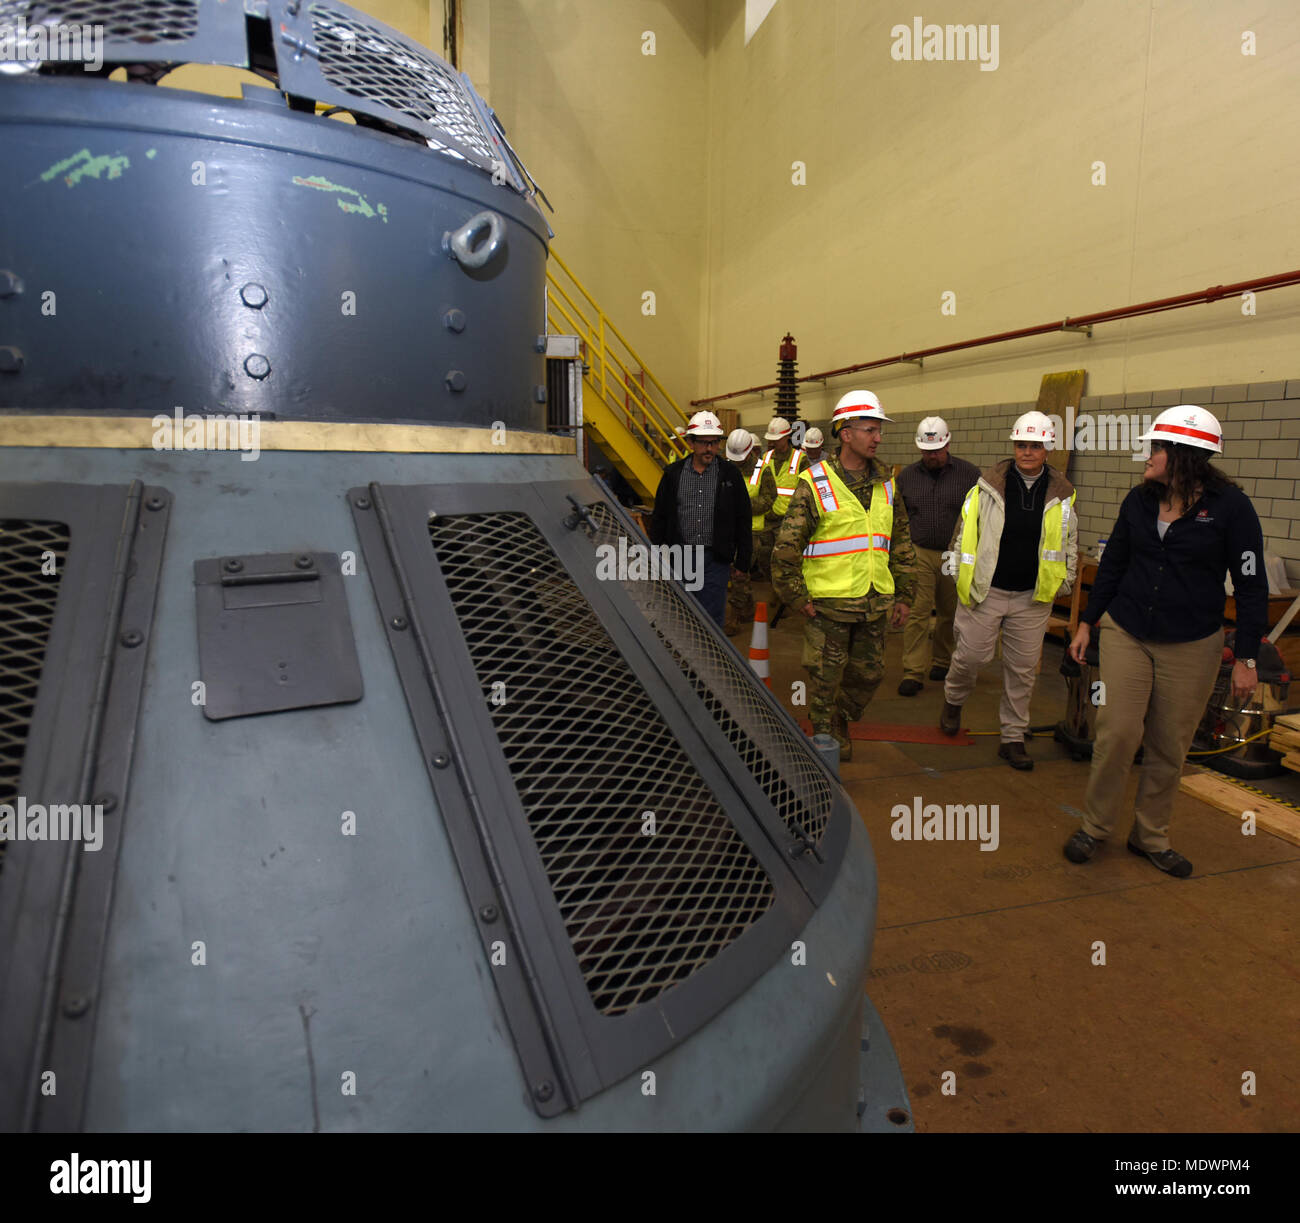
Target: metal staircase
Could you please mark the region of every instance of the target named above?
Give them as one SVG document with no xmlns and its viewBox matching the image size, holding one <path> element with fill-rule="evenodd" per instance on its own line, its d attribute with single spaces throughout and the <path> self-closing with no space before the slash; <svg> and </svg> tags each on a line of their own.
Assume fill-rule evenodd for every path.
<svg viewBox="0 0 1300 1223">
<path fill-rule="evenodd" d="M 688 418 L 552 247 L 547 274 L 547 333 L 578 336 L 581 344 L 585 393 L 582 400 L 582 424 L 641 496 L 652 500 L 664 466 L 689 452 L 678 431 L 684 428 Z"/>
</svg>

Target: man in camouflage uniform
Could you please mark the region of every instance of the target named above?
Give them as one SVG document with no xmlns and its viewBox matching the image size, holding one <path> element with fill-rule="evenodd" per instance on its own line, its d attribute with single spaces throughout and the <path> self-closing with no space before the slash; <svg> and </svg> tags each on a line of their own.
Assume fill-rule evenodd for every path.
<svg viewBox="0 0 1300 1223">
<path fill-rule="evenodd" d="M 750 492 L 755 504 L 755 524 L 761 516 L 763 520 L 761 528 L 757 526 L 754 541 L 754 576 L 763 582 L 771 580 L 770 556 L 777 534 L 788 508 L 788 498 L 792 492 L 782 497 L 781 488 L 793 486 L 799 467 L 792 474 L 789 469 L 792 457 L 796 455 L 792 427 L 784 418 L 776 417 L 770 421 L 764 440 L 771 443 L 771 448 L 760 456 L 758 462 L 763 464 L 763 473 L 758 486 L 753 483 L 751 470 Z M 765 486 L 769 472 L 772 477 L 772 499 L 763 502 L 761 515 L 755 489 Z M 798 449 L 796 462 L 801 465 L 803 461 L 803 451 Z"/>
<path fill-rule="evenodd" d="M 751 484 L 750 479 L 763 458 L 756 437 L 739 427 L 728 436 L 725 454 L 728 461 L 737 466 L 746 483 L 753 513 L 752 528 L 754 523 L 761 524 L 777 495 L 774 472 L 770 464 L 763 468 L 757 485 Z M 755 606 L 750 571 L 738 576 L 733 572 L 729 585 L 724 629 L 729 636 L 734 636 L 754 620 Z M 752 535 L 754 547 L 758 546 L 760 534 L 755 530 Z"/>
<path fill-rule="evenodd" d="M 889 421 L 872 392 L 855 390 L 841 398 L 831 422 L 832 435 L 840 439 L 840 455 L 802 474 L 778 534 L 771 558 L 776 596 L 805 615 L 803 663 L 810 676 L 808 706 L 814 733 L 832 734 L 839 743 L 841 760 L 851 759 L 848 723 L 860 718 L 882 678 L 887 620 L 895 629 L 905 623 L 917 588 L 917 562 L 903 499 L 897 495 L 888 467 L 873 458 L 881 437 L 881 421 Z M 836 503 L 834 486 L 853 495 L 872 521 L 868 534 L 826 539 L 812 549 L 824 549 L 816 558 L 804 556 L 821 524 L 826 505 Z M 830 560 L 861 592 L 843 597 L 810 597 L 808 582 L 816 567 Z M 893 511 L 891 528 L 871 534 Z M 846 511 L 838 510 L 835 537 Z"/>
</svg>

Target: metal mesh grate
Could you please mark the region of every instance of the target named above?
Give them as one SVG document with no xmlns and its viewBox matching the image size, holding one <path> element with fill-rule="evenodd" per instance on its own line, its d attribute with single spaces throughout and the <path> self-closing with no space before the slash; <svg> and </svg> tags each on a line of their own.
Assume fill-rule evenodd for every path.
<svg viewBox="0 0 1300 1223">
<path fill-rule="evenodd" d="M 320 70 L 327 82 L 349 94 L 377 102 L 423 123 L 431 124 L 490 164 L 496 156 L 454 71 L 439 58 L 395 37 L 381 25 L 368 23 L 355 14 L 342 12 L 327 5 L 312 3 L 310 11 L 314 40 L 319 49 Z M 438 150 L 459 157 L 455 149 L 442 144 Z"/>
<path fill-rule="evenodd" d="M 791 832 L 802 831 L 819 845 L 828 824 L 833 796 L 832 788 L 799 735 L 767 705 L 756 689 L 757 681 L 709 631 L 697 606 L 672 582 L 664 580 L 634 580 L 621 584 L 655 631 Z M 624 531 L 618 518 L 605 502 L 588 506 L 596 523 L 593 545 L 616 545 Z M 629 544 L 645 541 L 629 538 Z"/>
<path fill-rule="evenodd" d="M 39 687 L 45 654 L 67 556 L 70 534 L 66 526 L 59 523 L 0 519 L 0 728 L 0 804 L 13 805 L 17 797 L 24 751 Z M 0 868 L 3 864 L 3 842 L 0 842 Z"/>
<path fill-rule="evenodd" d="M 128 40 L 145 45 L 162 42 L 182 42 L 194 37 L 198 30 L 198 0 L 0 0 L 0 26 L 17 25 L 21 17 L 29 29 L 38 24 L 54 23 L 69 26 L 102 26 L 104 39 Z"/>
<path fill-rule="evenodd" d="M 480 513 L 430 519 L 432 541 L 503 751 L 591 997 L 598 1011 L 614 1016 L 648 1001 L 703 967 L 761 917 L 774 903 L 773 886 L 661 718 L 587 602 L 529 518 L 522 513 Z M 654 813 L 654 832 L 646 836 L 644 816 Z"/>
</svg>

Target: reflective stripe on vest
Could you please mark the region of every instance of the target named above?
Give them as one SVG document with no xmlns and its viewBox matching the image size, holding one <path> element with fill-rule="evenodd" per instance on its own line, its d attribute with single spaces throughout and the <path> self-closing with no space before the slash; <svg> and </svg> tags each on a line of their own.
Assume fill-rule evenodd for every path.
<svg viewBox="0 0 1300 1223">
<path fill-rule="evenodd" d="M 1042 522 L 1041 547 L 1034 596 L 1035 602 L 1051 602 L 1068 577 L 1068 562 L 1064 541 L 1068 539 L 1068 525 L 1077 493 L 1072 493 L 1067 502 L 1059 502 L 1045 509 Z M 960 561 L 958 571 L 957 592 L 960 603 L 971 606 L 971 592 L 979 540 L 979 487 L 977 483 L 969 492 L 963 505 Z"/>
<path fill-rule="evenodd" d="M 748 482 L 748 490 L 751 503 L 759 494 L 762 476 L 773 452 L 769 450 L 756 462 Z M 762 533 L 765 527 L 765 513 L 753 513 L 751 520 L 751 528 L 754 533 Z"/>
<path fill-rule="evenodd" d="M 813 486 L 821 511 L 817 527 L 804 550 L 803 574 L 811 598 L 858 598 L 873 590 L 885 593 L 894 592 L 893 577 L 889 567 L 895 488 L 893 480 L 873 482 L 869 512 L 834 471 L 821 461 L 805 469 L 798 477 Z"/>
<path fill-rule="evenodd" d="M 804 457 L 802 450 L 793 447 L 791 455 L 785 470 L 777 473 L 777 496 L 770 513 L 782 517 L 786 514 L 790 500 L 798 486 L 799 469 Z M 765 457 L 765 462 L 775 452 L 771 451 Z"/>
</svg>

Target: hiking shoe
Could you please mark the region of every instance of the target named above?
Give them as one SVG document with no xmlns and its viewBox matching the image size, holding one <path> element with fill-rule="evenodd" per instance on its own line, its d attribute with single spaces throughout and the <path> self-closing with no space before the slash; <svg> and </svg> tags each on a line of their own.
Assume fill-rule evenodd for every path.
<svg viewBox="0 0 1300 1223">
<path fill-rule="evenodd" d="M 911 678 L 906 678 L 900 684 L 897 690 L 899 695 L 906 697 L 914 696 L 922 690 L 924 686 L 922 682 Z"/>
<path fill-rule="evenodd" d="M 1023 742 L 1003 742 L 998 749 L 998 756 L 1008 761 L 1012 768 L 1021 771 L 1032 770 L 1034 766 L 1033 761 L 1026 753 Z"/>
<path fill-rule="evenodd" d="M 1089 861 L 1093 856 L 1101 842 L 1079 829 L 1071 837 L 1065 845 L 1063 851 L 1068 860 L 1074 863 L 1079 864 Z"/>
<path fill-rule="evenodd" d="M 1145 851 L 1128 840 L 1127 847 L 1130 852 L 1148 859 L 1159 869 L 1176 878 L 1187 878 L 1191 873 L 1193 868 L 1191 862 L 1171 849 L 1154 853 Z"/>
<path fill-rule="evenodd" d="M 928 677 L 932 681 L 940 682 L 946 679 L 948 672 L 948 667 L 944 666 L 936 665 L 932 667 Z"/>
<path fill-rule="evenodd" d="M 944 734 L 955 735 L 961 730 L 961 722 L 962 706 L 951 704 L 945 699 L 939 721 L 939 727 Z"/>
</svg>

